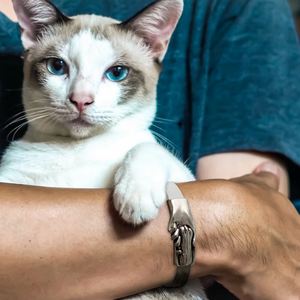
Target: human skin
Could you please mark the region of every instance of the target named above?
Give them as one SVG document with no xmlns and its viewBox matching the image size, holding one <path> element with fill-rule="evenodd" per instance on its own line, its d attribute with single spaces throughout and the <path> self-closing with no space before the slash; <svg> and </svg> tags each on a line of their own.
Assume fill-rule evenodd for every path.
<svg viewBox="0 0 300 300">
<path fill-rule="evenodd" d="M 1 224 L 0 229 L 1 242 L 0 253 L 0 300 L 25 300 L 114 299 L 166 284 L 171 281 L 175 273 L 172 263 L 172 244 L 166 228 L 168 223 L 169 216 L 166 205 L 162 207 L 156 219 L 138 228 L 133 228 L 122 221 L 111 205 L 111 190 L 87 190 L 55 189 L 5 184 L 1 184 L 0 215 Z M 195 220 L 197 233 L 196 262 L 192 269 L 191 276 L 196 277 L 210 274 L 242 300 L 265 300 L 300 299 L 300 218 L 290 202 L 284 195 L 275 191 L 278 185 L 277 176 L 265 172 L 229 180 L 210 180 L 179 184 L 184 196 L 188 199 Z M 267 164 L 262 169 L 278 169 Z"/>
<path fill-rule="evenodd" d="M 289 195 L 289 180 L 287 171 L 283 161 L 282 157 L 273 153 L 264 153 L 256 151 L 235 151 L 233 152 L 219 153 L 203 157 L 199 159 L 197 169 L 197 180 L 218 179 L 228 179 L 242 176 L 251 173 L 260 165 L 266 162 L 274 162 L 272 166 L 276 166 L 280 180 L 278 190 L 283 194 L 287 196 Z M 272 168 L 271 172 L 274 172 Z"/>
<path fill-rule="evenodd" d="M 13 8 L 12 1 L 10 0 L 0 0 L 0 11 L 2 12 L 9 18 L 13 21 L 17 22 L 17 18 Z"/>
<path fill-rule="evenodd" d="M 263 166 L 259 166 L 257 170 L 274 170 L 275 176 L 268 172 L 263 172 L 236 178 L 226 181 L 205 181 L 212 185 L 205 197 L 206 204 L 201 200 L 197 207 L 197 216 L 202 216 L 196 220 L 200 229 L 200 239 L 198 245 L 202 251 L 197 265 L 199 269 L 215 276 L 217 281 L 222 284 L 241 300 L 272 300 L 287 299 L 300 300 L 300 217 L 288 198 L 275 190 L 279 186 L 278 177 L 279 173 L 273 165 L 268 163 Z M 179 186 L 190 202 L 196 195 L 196 184 L 194 188 L 186 186 Z"/>
</svg>

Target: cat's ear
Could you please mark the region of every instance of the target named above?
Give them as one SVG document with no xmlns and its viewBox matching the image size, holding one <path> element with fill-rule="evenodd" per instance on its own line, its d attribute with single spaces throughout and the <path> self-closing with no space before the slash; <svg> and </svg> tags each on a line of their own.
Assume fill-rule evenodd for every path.
<svg viewBox="0 0 300 300">
<path fill-rule="evenodd" d="M 154 58 L 161 62 L 163 59 L 167 50 L 169 42 L 183 11 L 183 0 L 158 0 L 145 8 L 130 19 L 120 24 L 123 27 L 132 30 L 137 35 L 143 38 L 149 47 Z"/>
<path fill-rule="evenodd" d="M 45 27 L 57 23 L 66 22 L 70 20 L 67 16 L 60 12 L 50 1 L 46 0 L 12 0 L 13 4 L 19 23 L 21 30 L 21 38 L 23 45 L 26 50 L 34 46 L 36 42 L 39 35 Z"/>
</svg>

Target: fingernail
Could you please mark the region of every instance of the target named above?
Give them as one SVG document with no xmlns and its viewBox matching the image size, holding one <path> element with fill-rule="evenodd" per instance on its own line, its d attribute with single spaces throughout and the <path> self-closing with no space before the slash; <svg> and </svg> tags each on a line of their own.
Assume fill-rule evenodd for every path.
<svg viewBox="0 0 300 300">
<path fill-rule="evenodd" d="M 269 172 L 274 174 L 275 175 L 279 178 L 280 176 L 280 172 L 279 168 L 275 163 L 271 162 L 266 162 L 264 163 L 263 163 L 256 168 L 253 173 L 256 174 L 262 172 Z"/>
</svg>

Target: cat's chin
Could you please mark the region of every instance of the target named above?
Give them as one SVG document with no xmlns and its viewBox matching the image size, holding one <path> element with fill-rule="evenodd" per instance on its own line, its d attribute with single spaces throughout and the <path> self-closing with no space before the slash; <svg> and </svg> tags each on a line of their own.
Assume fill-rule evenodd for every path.
<svg viewBox="0 0 300 300">
<path fill-rule="evenodd" d="M 76 140 L 84 139 L 101 134 L 102 133 L 105 131 L 104 129 L 97 126 L 86 126 L 78 125 L 74 125 L 69 127 L 69 133 L 70 137 Z"/>
<path fill-rule="evenodd" d="M 72 121 L 67 125 L 67 126 L 69 130 L 69 135 L 70 133 L 71 138 L 76 139 L 84 139 L 93 136 L 94 134 L 95 129 L 93 125 L 81 119 L 76 119 Z"/>
<path fill-rule="evenodd" d="M 93 124 L 81 118 L 77 118 L 64 124 L 68 131 L 71 138 L 76 139 L 83 139 L 98 135 L 106 132 L 110 130 L 116 123 L 109 121 L 111 122 L 104 122 L 96 124 Z"/>
<path fill-rule="evenodd" d="M 76 139 L 74 140 L 84 139 L 93 136 L 93 131 L 88 128 L 80 127 L 79 126 L 74 128 L 74 127 L 70 129 L 70 134 L 71 138 Z"/>
</svg>

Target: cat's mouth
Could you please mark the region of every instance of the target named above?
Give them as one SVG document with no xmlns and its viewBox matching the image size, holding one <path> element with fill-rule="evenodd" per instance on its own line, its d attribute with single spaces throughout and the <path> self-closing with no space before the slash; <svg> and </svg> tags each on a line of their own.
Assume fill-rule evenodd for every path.
<svg viewBox="0 0 300 300">
<path fill-rule="evenodd" d="M 80 139 L 85 138 L 91 135 L 94 130 L 94 127 L 95 125 L 85 120 L 80 116 L 72 120 L 68 121 L 68 123 L 66 124 L 69 130 L 69 134 L 75 139 Z"/>
<path fill-rule="evenodd" d="M 78 126 L 90 127 L 94 125 L 84 120 L 80 117 L 77 118 L 69 122 L 73 125 Z"/>
</svg>

